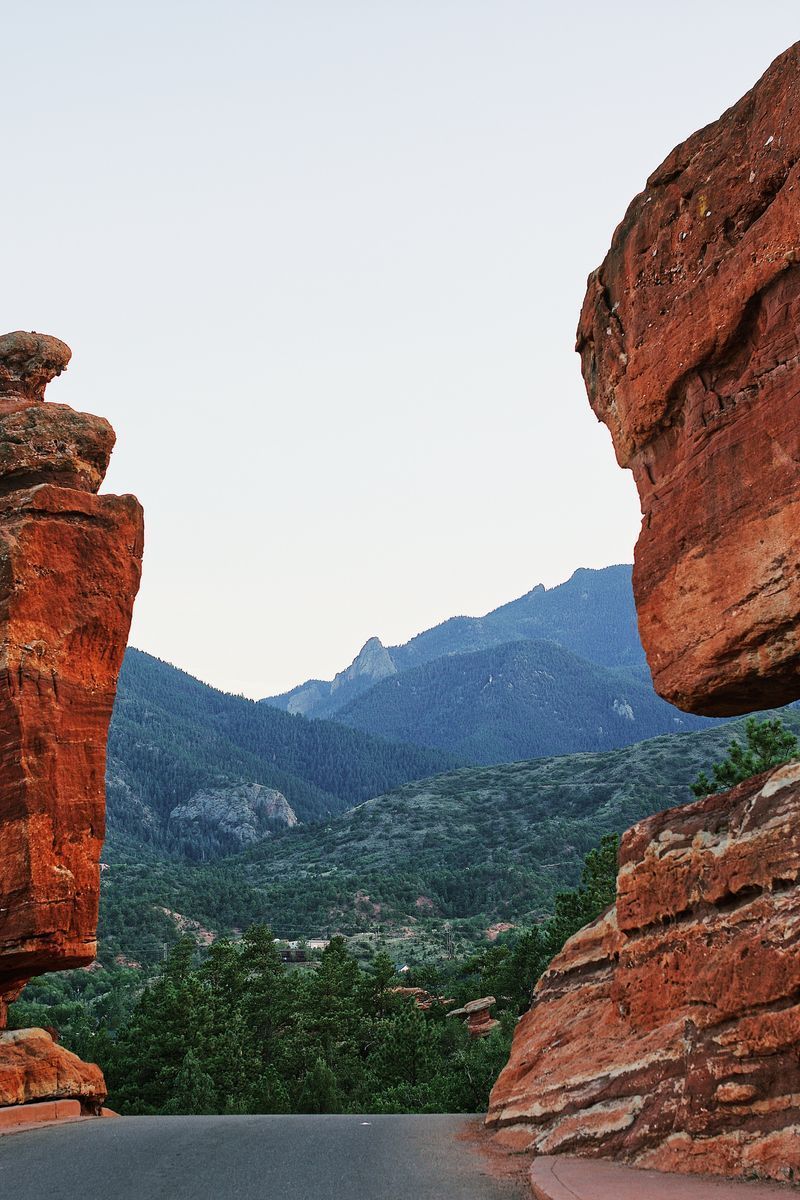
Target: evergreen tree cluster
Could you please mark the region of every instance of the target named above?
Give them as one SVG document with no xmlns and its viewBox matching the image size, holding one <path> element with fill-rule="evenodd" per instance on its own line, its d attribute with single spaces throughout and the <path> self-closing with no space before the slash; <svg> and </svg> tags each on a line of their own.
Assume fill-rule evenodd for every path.
<svg viewBox="0 0 800 1200">
<path fill-rule="evenodd" d="M 543 925 L 462 961 L 442 962 L 401 978 L 390 956 L 379 952 L 367 968 L 361 968 L 340 936 L 332 939 L 314 970 L 284 964 L 268 927 L 254 924 L 237 940 L 218 939 L 201 957 L 192 938 L 180 939 L 158 970 L 142 975 L 130 969 L 69 973 L 37 980 L 11 1009 L 12 1028 L 32 1024 L 59 1024 L 64 1044 L 104 1067 L 112 1106 L 127 1114 L 475 1112 L 486 1108 L 490 1088 L 507 1059 L 516 1017 L 529 1005 L 533 984 L 566 939 L 613 900 L 616 871 L 616 838 L 607 838 L 587 858 L 580 887 L 557 897 L 554 915 Z M 486 1038 L 472 1039 L 459 1019 L 447 1019 L 448 1000 L 460 1004 L 492 989 L 500 1025 Z M 425 1011 L 396 990 L 399 984 L 425 987 L 435 999 Z"/>
<path fill-rule="evenodd" d="M 126 651 L 109 734 L 107 784 L 109 827 L 112 846 L 133 842 L 200 860 L 219 852 L 215 839 L 198 837 L 189 844 L 173 835 L 168 826 L 169 813 L 200 789 L 242 782 L 259 783 L 282 792 L 302 823 L 323 819 L 411 780 L 422 778 L 458 765 L 461 760 L 438 751 L 397 744 L 327 721 L 308 720 L 241 697 L 222 693 L 170 665 L 134 649 Z"/>
<path fill-rule="evenodd" d="M 720 761 L 713 765 L 711 778 L 705 770 L 701 770 L 692 786 L 693 794 L 699 798 L 726 790 L 762 772 L 780 765 L 798 756 L 798 737 L 784 725 L 782 718 L 760 719 L 751 716 L 746 722 L 742 738 L 732 738 L 728 745 L 728 754 Z"/>
</svg>

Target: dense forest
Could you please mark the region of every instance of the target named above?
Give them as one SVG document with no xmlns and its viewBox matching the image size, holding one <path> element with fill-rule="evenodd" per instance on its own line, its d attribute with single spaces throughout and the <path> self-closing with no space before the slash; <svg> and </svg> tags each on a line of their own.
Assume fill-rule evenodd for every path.
<svg viewBox="0 0 800 1200">
<path fill-rule="evenodd" d="M 103 1068 L 110 1090 L 110 1104 L 123 1113 L 173 1113 L 476 1112 L 486 1108 L 489 1090 L 506 1059 L 516 1018 L 529 1006 L 533 982 L 566 939 L 613 900 L 617 839 L 609 838 L 587 857 L 580 887 L 559 896 L 551 919 L 460 961 L 452 960 L 399 977 L 393 959 L 379 951 L 365 968 L 349 953 L 343 938 L 333 938 L 318 962 L 301 967 L 284 965 L 268 928 L 253 924 L 238 941 L 218 940 L 201 955 L 191 938 L 183 938 L 157 970 L 145 973 L 120 967 L 47 976 L 34 982 L 10 1011 L 11 1027 L 55 1023 L 66 1046 Z M 498 1026 L 485 1039 L 470 1037 L 460 1019 L 446 1016 L 452 1006 L 485 994 L 495 995 Z M 424 1009 L 397 987 L 426 988 L 432 1003 Z"/>
<path fill-rule="evenodd" d="M 523 927 L 548 914 L 559 888 L 576 884 L 584 855 L 603 833 L 617 833 L 656 810 L 690 801 L 692 781 L 746 725 L 741 720 L 692 734 L 658 737 L 617 751 L 556 757 L 496 766 L 464 768 L 406 785 L 326 821 L 278 833 L 248 850 L 209 862 L 184 862 L 145 842 L 119 838 L 114 832 L 104 851 L 99 955 L 106 966 L 118 956 L 150 965 L 178 940 L 187 919 L 217 934 L 234 934 L 256 922 L 269 924 L 278 935 L 290 938 L 326 936 L 337 932 L 362 939 L 364 947 L 386 944 L 399 959 L 414 964 L 438 956 L 450 942 L 461 952 L 485 939 L 487 929 L 498 922 Z M 787 727 L 800 729 L 800 712 L 794 707 L 783 714 Z"/>
<path fill-rule="evenodd" d="M 331 722 L 313 721 L 215 690 L 179 670 L 137 650 L 128 649 L 122 669 L 109 737 L 108 790 L 109 829 L 112 841 L 128 838 L 158 847 L 172 847 L 168 823 L 169 813 L 201 788 L 245 782 L 259 783 L 282 792 L 301 821 L 320 820 L 403 783 L 448 769 L 460 761 L 452 755 L 389 742 Z"/>
<path fill-rule="evenodd" d="M 383 886 L 397 898 L 411 880 L 390 868 L 390 829 L 414 824 L 414 784 L 396 793 L 387 812 L 374 800 L 348 816 L 351 839 L 328 829 L 327 862 L 341 861 L 353 871 L 377 934 L 374 942 L 334 935 L 319 957 L 285 962 L 265 921 L 271 903 L 268 870 L 259 884 L 245 883 L 231 860 L 202 869 L 164 860 L 158 866 L 183 874 L 181 903 L 227 927 L 231 936 L 214 938 L 195 921 L 184 924 L 184 937 L 175 933 L 175 912 L 160 904 L 144 864 L 130 864 L 130 893 L 103 888 L 104 954 L 91 968 L 36 979 L 10 1010 L 10 1026 L 56 1025 L 65 1044 L 84 1058 L 100 1062 L 110 1087 L 112 1105 L 125 1113 L 451 1112 L 483 1110 L 492 1084 L 507 1058 L 516 1018 L 530 1005 L 533 986 L 565 941 L 614 901 L 618 837 L 609 833 L 585 855 L 577 887 L 558 888 L 565 862 L 537 894 L 544 909 L 528 920 L 495 928 L 495 941 L 456 949 L 450 922 L 447 944 L 399 970 L 398 943 L 385 936 L 382 907 L 363 892 L 365 878 L 381 864 Z M 800 714 L 790 709 L 779 719 L 746 719 L 721 731 L 655 741 L 614 755 L 581 755 L 588 777 L 561 801 L 597 835 L 598 811 L 589 819 L 585 806 L 591 779 L 605 758 L 607 796 L 616 819 L 643 803 L 636 793 L 643 777 L 668 755 L 683 795 L 726 787 L 796 755 Z M 489 768 L 474 778 L 468 839 L 451 845 L 441 822 L 427 865 L 403 859 L 408 870 L 432 870 L 433 860 L 445 860 L 453 892 L 429 890 L 454 913 L 487 903 L 486 887 L 495 886 L 494 904 L 507 904 L 511 877 L 497 851 L 511 828 L 500 823 L 495 851 L 486 854 L 491 823 L 474 802 L 489 792 Z M 147 913 L 159 912 L 174 936 L 154 958 L 137 963 L 113 951 L 114 938 L 145 932 Z M 468 771 L 430 781 L 414 838 L 424 852 L 426 832 L 464 789 L 453 783 Z M 481 996 L 492 996 L 497 1025 L 482 1039 L 470 1035 L 453 1008 Z M 529 777 L 514 802 L 512 780 L 503 782 L 512 826 L 524 804 L 541 803 L 539 831 L 552 813 L 553 793 L 536 796 Z M 539 855 L 574 852 L 578 825 L 573 823 L 569 845 L 564 826 L 549 826 L 550 842 L 539 842 Z M 563 788 L 566 759 L 515 765 L 551 774 L 550 788 Z M 249 856 L 255 872 L 265 870 L 265 842 Z M 355 828 L 359 854 L 372 861 L 362 869 L 351 858 Z M 633 791 L 623 798 L 622 782 L 639 772 Z M 536 842 L 528 842 L 523 856 L 535 862 Z M 464 891 L 455 887 L 458 874 L 468 879 L 476 871 Z M 407 988 L 424 988 L 423 1004 Z"/>
</svg>

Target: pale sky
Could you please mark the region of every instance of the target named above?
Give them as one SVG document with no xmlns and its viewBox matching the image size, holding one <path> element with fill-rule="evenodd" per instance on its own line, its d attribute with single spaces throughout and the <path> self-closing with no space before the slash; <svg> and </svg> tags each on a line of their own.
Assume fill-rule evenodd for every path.
<svg viewBox="0 0 800 1200">
<path fill-rule="evenodd" d="M 734 102 L 800 33 L 797 3 L 675 0 L 669 6 L 630 2 L 552 4 L 525 0 L 166 0 L 41 2 L 3 11 L 4 262 L 0 330 L 35 329 L 66 339 L 75 353 L 68 374 L 50 386 L 48 398 L 109 417 L 120 439 L 105 489 L 137 493 L 146 508 L 145 572 L 130 641 L 225 689 L 260 697 L 345 667 L 369 635 L 395 644 L 453 614 L 480 614 L 542 582 L 552 586 L 580 567 L 630 560 L 640 518 L 635 489 L 589 410 L 572 345 L 587 274 L 600 262 L 629 201 L 672 146 Z"/>
</svg>

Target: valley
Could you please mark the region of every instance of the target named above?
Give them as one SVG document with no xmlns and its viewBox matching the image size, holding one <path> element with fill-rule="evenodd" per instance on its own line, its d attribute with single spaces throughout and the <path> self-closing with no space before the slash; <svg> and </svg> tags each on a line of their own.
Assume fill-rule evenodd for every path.
<svg viewBox="0 0 800 1200">
<path fill-rule="evenodd" d="M 400 965 L 440 960 L 545 918 L 559 889 L 576 884 L 585 854 L 601 839 L 666 806 L 689 802 L 689 784 L 722 750 L 738 725 L 683 714 L 654 695 L 637 634 L 628 566 L 578 571 L 562 586 L 534 591 L 482 618 L 455 618 L 388 652 L 378 643 L 328 687 L 324 718 L 221 693 L 166 663 L 131 648 L 123 666 L 109 740 L 107 838 L 104 851 L 100 932 L 101 962 L 154 965 L 183 933 L 194 933 L 202 943 L 262 921 L 287 940 L 345 935 L 364 962 L 383 946 Z M 788 709 L 787 723 L 800 726 L 798 714 Z"/>
<path fill-rule="evenodd" d="M 157 852 L 153 847 L 111 834 L 106 850 L 100 925 L 101 959 L 109 964 L 118 956 L 145 964 L 158 961 L 182 931 L 163 909 L 178 913 L 219 934 L 235 934 L 255 921 L 267 923 L 284 939 L 326 937 L 338 932 L 355 939 L 360 955 L 367 960 L 378 946 L 388 947 L 398 962 L 429 961 L 485 943 L 491 926 L 528 927 L 550 913 L 556 892 L 577 882 L 584 856 L 606 833 L 617 833 L 658 810 L 691 801 L 690 785 L 700 770 L 720 757 L 731 737 L 743 730 L 739 720 L 690 734 L 662 736 L 614 751 L 567 755 L 485 767 L 467 767 L 406 784 L 325 821 L 276 832 L 245 851 L 203 863 Z M 800 712 L 791 708 L 782 714 L 787 727 L 800 732 Z"/>
</svg>

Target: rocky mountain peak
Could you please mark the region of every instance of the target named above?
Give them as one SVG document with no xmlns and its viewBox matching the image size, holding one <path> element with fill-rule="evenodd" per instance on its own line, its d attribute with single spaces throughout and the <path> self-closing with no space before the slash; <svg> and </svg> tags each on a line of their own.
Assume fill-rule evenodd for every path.
<svg viewBox="0 0 800 1200">
<path fill-rule="evenodd" d="M 332 693 L 345 683 L 357 680 L 375 682 L 397 673 L 397 668 L 389 652 L 377 636 L 372 636 L 364 645 L 349 667 L 335 676 L 331 686 Z"/>
</svg>

